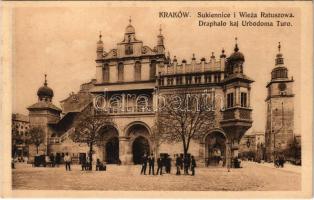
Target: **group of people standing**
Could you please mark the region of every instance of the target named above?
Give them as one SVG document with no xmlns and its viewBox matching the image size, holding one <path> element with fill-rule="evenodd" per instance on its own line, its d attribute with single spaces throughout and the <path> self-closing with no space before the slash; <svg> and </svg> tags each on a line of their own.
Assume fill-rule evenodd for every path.
<svg viewBox="0 0 314 200">
<path fill-rule="evenodd" d="M 190 175 L 194 176 L 195 174 L 196 162 L 194 156 L 190 156 L 186 155 L 186 156 L 176 154 L 175 156 L 176 160 L 175 161 L 176 170 L 176 175 L 181 175 L 181 170 L 185 171 L 184 172 L 183 175 L 189 175 L 189 168 L 193 174 Z M 163 173 L 163 168 L 165 168 L 165 172 L 169 174 L 171 173 L 171 167 L 172 159 L 168 156 L 157 157 L 157 168 L 156 175 L 162 175 Z M 142 163 L 141 174 L 142 174 L 146 175 L 147 165 L 148 163 L 149 169 L 149 175 L 155 175 L 155 168 L 154 170 L 155 162 L 155 158 L 153 154 L 149 155 L 148 157 L 145 153 L 142 159 Z"/>
</svg>

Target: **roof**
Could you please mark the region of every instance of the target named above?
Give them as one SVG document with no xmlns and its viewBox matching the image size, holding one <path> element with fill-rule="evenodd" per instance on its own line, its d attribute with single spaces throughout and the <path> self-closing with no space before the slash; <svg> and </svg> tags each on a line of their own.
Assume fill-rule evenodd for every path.
<svg viewBox="0 0 314 200">
<path fill-rule="evenodd" d="M 226 78 L 221 81 L 226 82 L 228 82 L 235 79 L 242 80 L 246 81 L 250 83 L 254 82 L 254 80 L 253 80 L 247 76 L 243 74 L 239 73 L 235 73 L 237 74 L 231 74 Z"/>
<path fill-rule="evenodd" d="M 80 114 L 77 112 L 68 112 L 59 122 L 55 124 L 49 124 L 49 126 L 55 131 L 53 132 L 59 136 L 61 135 L 68 130 L 73 127 L 73 124 L 77 115 Z"/>
<path fill-rule="evenodd" d="M 62 110 L 56 106 L 51 103 L 51 102 L 44 101 L 40 101 L 32 105 L 27 108 L 28 110 L 39 109 L 48 109 L 55 110 L 61 112 Z"/>
<path fill-rule="evenodd" d="M 29 122 L 29 117 L 26 115 L 21 114 L 17 113 L 13 113 L 12 116 L 12 120 L 14 121 Z"/>
</svg>

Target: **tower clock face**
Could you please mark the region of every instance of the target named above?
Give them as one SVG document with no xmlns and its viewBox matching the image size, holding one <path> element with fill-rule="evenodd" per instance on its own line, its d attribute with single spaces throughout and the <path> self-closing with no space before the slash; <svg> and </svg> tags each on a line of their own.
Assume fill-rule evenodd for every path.
<svg viewBox="0 0 314 200">
<path fill-rule="evenodd" d="M 285 83 L 279 83 L 278 88 L 281 92 L 282 91 L 286 90 L 287 87 Z"/>
</svg>

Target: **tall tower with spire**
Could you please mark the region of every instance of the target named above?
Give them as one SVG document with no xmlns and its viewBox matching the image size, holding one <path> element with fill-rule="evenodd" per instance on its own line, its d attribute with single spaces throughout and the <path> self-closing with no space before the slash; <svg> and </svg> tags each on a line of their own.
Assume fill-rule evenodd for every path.
<svg viewBox="0 0 314 200">
<path fill-rule="evenodd" d="M 104 45 L 102 39 L 102 35 L 100 31 L 99 35 L 99 39 L 97 43 L 97 48 L 96 52 L 97 56 L 97 60 L 101 59 L 103 58 L 104 50 Z"/>
<path fill-rule="evenodd" d="M 30 127 L 41 127 L 44 132 L 45 136 L 45 139 L 42 145 L 40 145 L 39 150 L 39 154 L 45 154 L 49 153 L 49 145 L 48 141 L 52 134 L 52 132 L 50 128 L 50 126 L 57 123 L 60 119 L 60 117 L 61 109 L 56 106 L 52 103 L 52 99 L 54 95 L 54 94 L 53 90 L 49 87 L 48 86 L 47 76 L 45 73 L 45 78 L 43 86 L 40 87 L 37 92 L 38 100 L 38 102 L 28 107 L 29 113 Z M 36 155 L 36 152 L 35 147 L 30 147 L 29 152 L 31 157 Z"/>
<path fill-rule="evenodd" d="M 294 102 L 293 85 L 294 79 L 288 77 L 288 69 L 285 67 L 283 55 L 281 52 L 281 45 L 279 42 L 278 47 L 278 52 L 276 56 L 275 62 L 275 66 L 271 73 L 271 78 L 270 82 L 266 86 L 268 92 L 266 100 L 267 111 L 266 130 L 265 132 L 266 158 L 269 161 L 273 161 L 275 154 L 281 153 L 290 146 L 293 139 L 294 133 Z"/>
<path fill-rule="evenodd" d="M 162 34 L 162 29 L 160 25 L 159 31 L 159 35 L 157 37 L 157 53 L 160 54 L 164 54 L 165 52 L 164 40 L 164 36 Z"/>
</svg>

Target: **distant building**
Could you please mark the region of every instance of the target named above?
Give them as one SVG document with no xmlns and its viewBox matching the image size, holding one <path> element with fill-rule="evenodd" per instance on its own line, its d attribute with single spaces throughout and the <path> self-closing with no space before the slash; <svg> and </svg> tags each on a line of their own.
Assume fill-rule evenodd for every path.
<svg viewBox="0 0 314 200">
<path fill-rule="evenodd" d="M 25 115 L 19 114 L 15 113 L 17 114 L 12 114 L 12 156 L 28 156 L 28 147 L 25 143 L 25 141 L 29 128 L 30 123 L 29 122 L 29 117 Z"/>
<path fill-rule="evenodd" d="M 294 140 L 294 100 L 293 85 L 294 81 L 292 77 L 290 79 L 288 76 L 288 70 L 284 64 L 284 59 L 282 54 L 280 51 L 281 47 L 279 42 L 278 49 L 278 53 L 275 60 L 275 67 L 271 73 L 271 81 L 267 84 L 268 94 L 266 99 L 267 111 L 266 129 L 265 133 L 266 153 L 266 159 L 269 161 L 273 161 L 275 153 L 283 152 L 289 148 Z"/>
<path fill-rule="evenodd" d="M 248 158 L 249 157 L 256 159 L 254 160 L 260 159 L 264 159 L 265 145 L 265 135 L 263 132 L 259 132 L 253 131 L 254 132 L 249 132 L 243 136 L 241 140 L 240 139 L 239 152 L 239 156 Z"/>
</svg>

